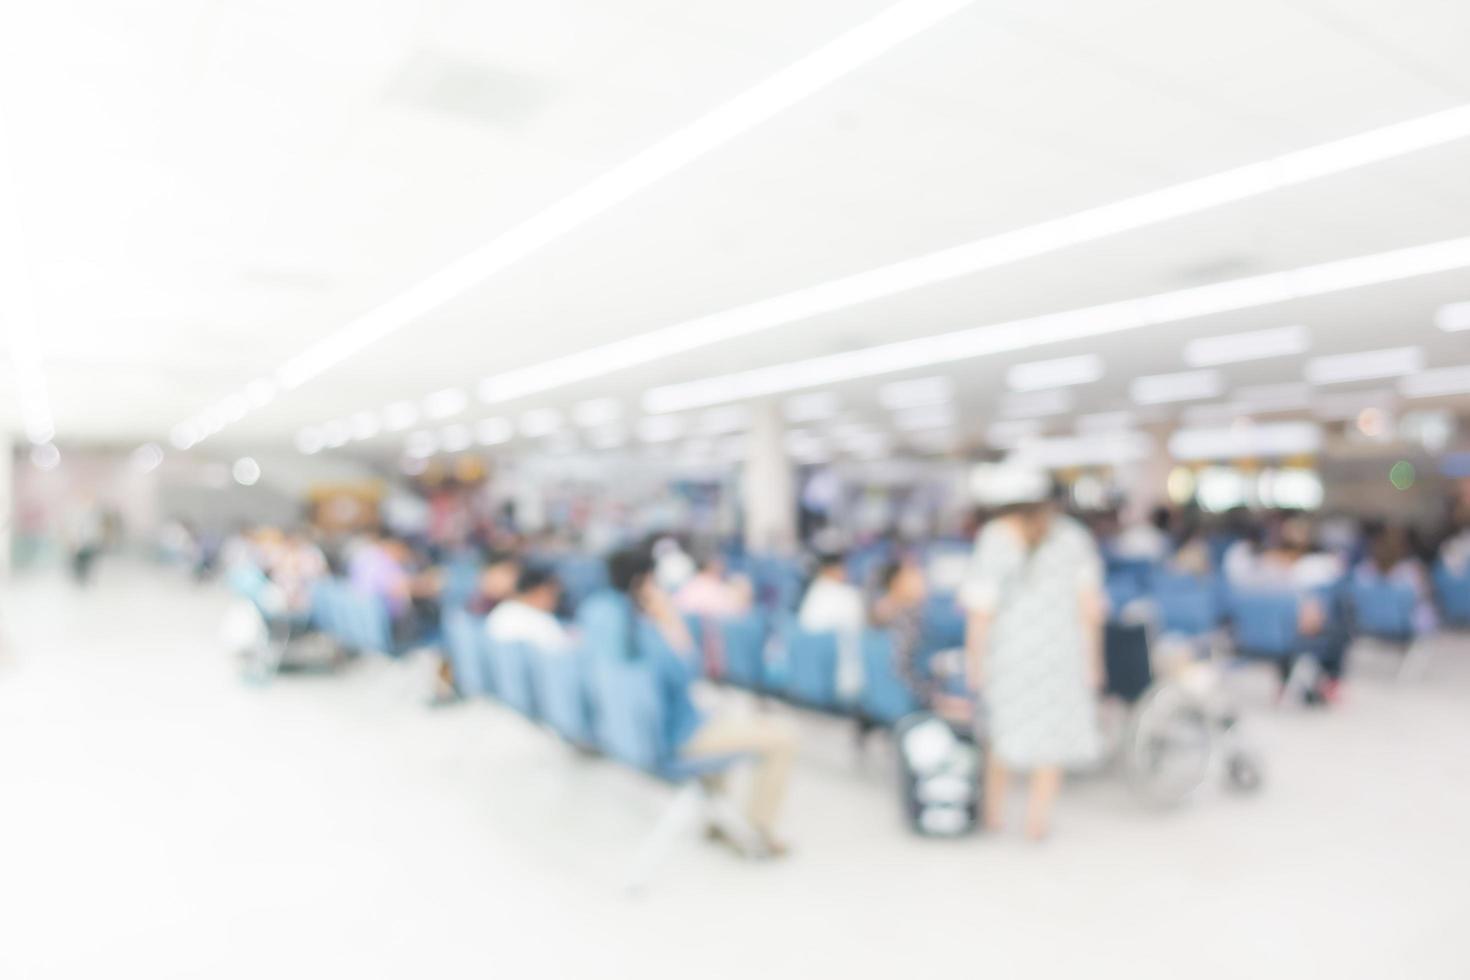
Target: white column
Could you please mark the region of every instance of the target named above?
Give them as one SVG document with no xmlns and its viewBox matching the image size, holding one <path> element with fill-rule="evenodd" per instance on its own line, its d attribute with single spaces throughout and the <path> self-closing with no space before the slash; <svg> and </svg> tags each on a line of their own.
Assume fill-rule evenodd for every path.
<svg viewBox="0 0 1470 980">
<path fill-rule="evenodd" d="M 754 406 L 747 443 L 745 464 L 742 476 L 741 494 L 745 520 L 745 543 L 748 550 L 762 552 L 791 552 L 797 544 L 797 505 L 794 469 L 787 455 L 784 442 L 785 426 L 777 404 L 769 402 Z"/>
<path fill-rule="evenodd" d="M 15 517 L 13 469 L 12 462 L 12 444 L 8 434 L 0 430 L 0 583 L 9 578 L 13 545 L 13 529 Z"/>
</svg>

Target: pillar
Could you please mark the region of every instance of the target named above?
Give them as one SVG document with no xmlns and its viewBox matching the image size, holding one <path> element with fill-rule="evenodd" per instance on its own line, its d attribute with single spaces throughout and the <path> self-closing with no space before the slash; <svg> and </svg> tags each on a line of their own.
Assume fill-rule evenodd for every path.
<svg viewBox="0 0 1470 980">
<path fill-rule="evenodd" d="M 777 403 L 773 401 L 753 406 L 741 484 L 746 549 L 756 552 L 794 552 L 797 542 L 797 504 L 794 467 L 787 455 L 785 444 L 785 425 Z"/>
</svg>

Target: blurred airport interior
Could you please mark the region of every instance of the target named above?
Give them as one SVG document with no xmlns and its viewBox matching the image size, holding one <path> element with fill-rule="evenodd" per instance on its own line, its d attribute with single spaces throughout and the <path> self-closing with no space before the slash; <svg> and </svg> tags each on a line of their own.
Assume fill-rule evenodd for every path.
<svg viewBox="0 0 1470 980">
<path fill-rule="evenodd" d="M 1458 915 L 1470 892 L 1470 370 L 1470 6 L 1443 1 L 948 0 L 489 0 L 60 0 L 0 8 L 0 780 L 0 977 L 926 975 L 976 969 L 1012 977 L 1464 977 Z"/>
</svg>

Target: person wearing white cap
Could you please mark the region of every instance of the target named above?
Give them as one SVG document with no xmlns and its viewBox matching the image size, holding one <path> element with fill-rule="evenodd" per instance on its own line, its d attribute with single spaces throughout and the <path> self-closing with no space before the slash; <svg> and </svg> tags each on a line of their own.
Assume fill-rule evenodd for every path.
<svg viewBox="0 0 1470 980">
<path fill-rule="evenodd" d="M 1029 772 L 1030 784 L 1025 828 L 1027 836 L 1039 840 L 1049 833 L 1052 808 L 1065 767 L 1087 764 L 1098 754 L 1095 696 L 1103 681 L 1102 632 L 1104 609 L 1101 560 L 1091 536 L 1080 524 L 1054 511 L 1050 478 L 1045 473 L 1010 464 L 978 467 L 973 485 L 979 502 L 996 513 L 980 532 L 961 598 L 968 613 L 966 644 L 969 683 L 981 692 L 986 709 L 988 749 L 984 812 L 987 829 L 1003 828 L 1007 788 L 1013 771 Z"/>
</svg>

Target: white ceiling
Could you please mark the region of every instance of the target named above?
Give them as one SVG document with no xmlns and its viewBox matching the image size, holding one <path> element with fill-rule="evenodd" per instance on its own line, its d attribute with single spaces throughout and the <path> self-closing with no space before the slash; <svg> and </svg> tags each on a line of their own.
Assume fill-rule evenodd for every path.
<svg viewBox="0 0 1470 980">
<path fill-rule="evenodd" d="M 59 439 L 147 441 L 285 362 L 318 339 L 886 6 L 885 0 L 536 0 L 316 0 L 11 3 L 0 16 L 0 133 L 7 142 Z M 1470 5 L 1450 0 L 1244 0 L 1226 5 L 1174 0 L 991 0 L 975 4 L 214 437 L 223 444 L 287 443 L 298 429 L 519 366 L 1470 101 Z M 466 418 L 613 394 L 630 404 L 645 387 L 1470 234 L 1470 139 L 689 353 Z M 1186 338 L 1299 322 L 1311 329 L 1315 354 L 1423 343 L 1434 366 L 1470 362 L 1470 334 L 1443 335 L 1430 322 L 1438 304 L 1470 298 L 1470 273 L 1463 271 L 952 365 L 966 422 L 980 429 L 995 416 L 1007 364 L 1095 351 L 1107 361 L 1105 378 L 1078 391 L 1078 412 L 1123 408 L 1131 376 L 1181 370 Z M 1299 380 L 1301 357 L 1226 367 L 1231 384 Z M 873 380 L 844 386 L 840 396 L 857 416 L 874 416 Z M 0 425 L 20 430 L 16 399 L 0 396 Z"/>
</svg>

